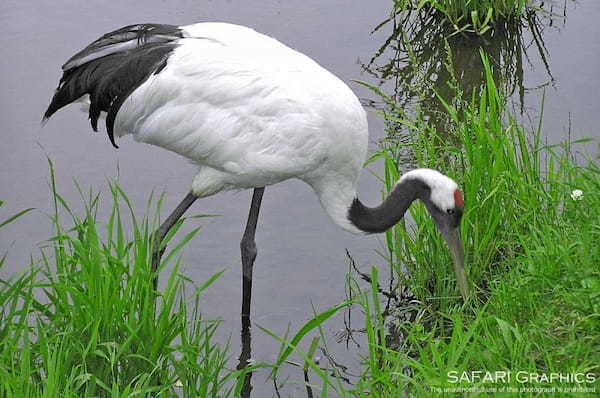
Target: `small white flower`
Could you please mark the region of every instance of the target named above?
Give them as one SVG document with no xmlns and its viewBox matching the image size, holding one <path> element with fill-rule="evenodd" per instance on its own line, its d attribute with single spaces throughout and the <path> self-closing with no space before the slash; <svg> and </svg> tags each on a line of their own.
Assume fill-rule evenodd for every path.
<svg viewBox="0 0 600 398">
<path fill-rule="evenodd" d="M 583 198 L 583 191 L 578 189 L 576 189 L 572 191 L 570 197 L 571 195 L 572 200 L 576 201 L 584 199 Z"/>
</svg>

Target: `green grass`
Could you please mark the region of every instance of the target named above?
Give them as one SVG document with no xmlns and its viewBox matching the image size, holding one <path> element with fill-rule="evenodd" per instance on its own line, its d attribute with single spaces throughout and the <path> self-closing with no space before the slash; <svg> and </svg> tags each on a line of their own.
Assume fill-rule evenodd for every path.
<svg viewBox="0 0 600 398">
<path fill-rule="evenodd" d="M 568 373 L 575 372 L 600 374 L 600 247 L 596 243 L 600 234 L 600 169 L 592 160 L 576 162 L 571 155 L 571 143 L 551 148 L 542 144 L 541 125 L 530 134 L 505 112 L 505 100 L 497 90 L 490 64 L 482 54 L 487 80 L 484 90 L 474 94 L 469 102 L 458 108 L 440 98 L 451 121 L 447 131 L 436 131 L 417 114 L 413 121 L 394 120 L 393 112 L 387 114 L 392 126 L 400 121 L 409 127 L 413 138 L 411 144 L 417 166 L 442 170 L 457 180 L 464 191 L 466 204 L 462 230 L 467 256 L 466 261 L 469 278 L 475 289 L 470 302 L 463 303 L 457 292 L 448 254 L 423 205 L 412 206 L 411 214 L 416 223 L 414 229 L 401 224 L 386 234 L 389 258 L 401 283 L 409 285 L 419 302 L 426 321 L 400 325 L 408 339 L 404 353 L 393 354 L 411 370 L 405 373 L 407 385 L 419 396 L 426 393 L 425 388 L 451 386 L 446 375 L 448 371 L 524 371 L 532 373 Z M 378 154 L 385 160 L 385 183 L 388 191 L 399 172 L 397 158 L 400 147 L 390 139 Z M 570 193 L 576 189 L 583 190 L 583 200 L 573 200 Z M 408 267 L 410 277 L 405 277 L 399 264 Z M 555 382 L 548 386 L 566 386 Z"/>
<path fill-rule="evenodd" d="M 41 265 L 32 266 L 20 276 L 0 281 L 0 397 L 222 397 L 231 396 L 243 377 L 243 371 L 232 371 L 227 368 L 227 347 L 221 347 L 213 339 L 219 323 L 204 320 L 199 313 L 200 295 L 220 274 L 216 274 L 201 286 L 184 286 L 185 281 L 178 271 L 180 264 L 177 255 L 183 246 L 198 230 L 193 231 L 181 239 L 166 256 L 160 268 L 166 281 L 158 292 L 154 290 L 149 267 L 151 222 L 146 218 L 140 222 L 135 217 L 127 197 L 117 185 L 110 185 L 111 201 L 109 218 L 103 222 L 96 218 L 101 203 L 99 195 L 87 194 L 84 201 L 85 211 L 82 216 L 77 216 L 54 188 L 54 176 L 52 172 L 52 183 L 55 208 L 53 223 L 56 234 L 48 240 L 42 251 Z M 67 229 L 57 216 L 62 213 L 69 214 L 72 219 Z M 171 271 L 164 271 L 168 263 Z M 6 221 L 17 221 L 14 216 Z"/>
<path fill-rule="evenodd" d="M 422 12 L 429 13 L 436 16 L 443 23 L 450 24 L 456 33 L 473 33 L 481 36 L 499 25 L 518 24 L 527 11 L 531 6 L 529 0 L 418 0 L 394 0 L 395 13 L 405 13 L 407 16 L 413 14 L 417 15 Z"/>
</svg>

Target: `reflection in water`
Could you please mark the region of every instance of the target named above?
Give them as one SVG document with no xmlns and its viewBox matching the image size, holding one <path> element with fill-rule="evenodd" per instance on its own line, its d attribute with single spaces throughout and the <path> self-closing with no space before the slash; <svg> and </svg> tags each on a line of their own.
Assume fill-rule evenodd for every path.
<svg viewBox="0 0 600 398">
<path fill-rule="evenodd" d="M 442 132 L 445 121 L 441 102 L 437 98 L 438 93 L 443 99 L 450 99 L 462 92 L 469 98 L 473 93 L 478 94 L 484 85 L 484 73 L 480 55 L 481 48 L 494 64 L 494 76 L 504 94 L 509 97 L 517 98 L 521 114 L 523 113 L 525 92 L 530 89 L 525 87 L 523 77 L 523 62 L 529 62 L 532 50 L 541 58 L 548 76 L 547 81 L 533 89 L 555 83 L 548 62 L 548 52 L 542 36 L 543 29 L 554 25 L 554 20 L 558 17 L 564 22 L 566 4 L 560 17 L 551 4 L 546 11 L 543 3 L 537 8 L 528 10 L 521 23 L 508 26 L 496 26 L 494 30 L 483 36 L 468 36 L 457 34 L 446 24 L 441 24 L 435 15 L 426 13 L 417 17 L 409 17 L 398 12 L 376 27 L 374 32 L 392 24 L 392 33 L 367 64 L 363 64 L 364 71 L 378 79 L 379 85 L 393 85 L 391 96 L 399 109 L 413 109 L 414 105 L 419 105 L 425 119 Z M 370 103 L 376 107 L 378 103 Z"/>
</svg>

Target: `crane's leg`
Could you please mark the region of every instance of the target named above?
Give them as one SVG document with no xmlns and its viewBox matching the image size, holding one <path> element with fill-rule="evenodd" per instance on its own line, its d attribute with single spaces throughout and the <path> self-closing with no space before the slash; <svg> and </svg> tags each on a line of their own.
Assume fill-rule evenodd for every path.
<svg viewBox="0 0 600 398">
<path fill-rule="evenodd" d="M 245 368 L 250 364 L 251 354 L 251 331 L 248 323 L 242 327 L 241 334 L 241 351 L 236 369 L 241 370 Z M 251 396 L 252 386 L 252 372 L 247 372 L 244 376 L 244 382 L 240 394 L 240 398 L 248 398 Z"/>
<path fill-rule="evenodd" d="M 242 263 L 242 311 L 241 315 L 242 319 L 242 327 L 245 328 L 249 327 L 250 321 L 251 296 L 252 284 L 252 278 L 253 266 L 257 253 L 255 241 L 255 234 L 262 198 L 264 191 L 264 187 L 254 189 L 251 205 L 245 230 L 243 237 L 240 243 Z"/>
<path fill-rule="evenodd" d="M 162 241 L 168 232 L 181 217 L 190 206 L 195 202 L 198 197 L 191 192 L 189 192 L 186 196 L 155 232 L 153 236 L 153 242 L 152 257 L 151 270 L 153 274 L 157 271 L 162 256 L 164 252 L 164 249 L 160 249 Z M 157 289 L 158 275 L 155 275 L 153 279 L 154 288 Z"/>
</svg>

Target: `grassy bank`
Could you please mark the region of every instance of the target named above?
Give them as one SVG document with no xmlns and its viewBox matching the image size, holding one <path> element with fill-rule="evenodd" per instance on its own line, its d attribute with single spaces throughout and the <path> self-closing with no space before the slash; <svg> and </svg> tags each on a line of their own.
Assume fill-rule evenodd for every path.
<svg viewBox="0 0 600 398">
<path fill-rule="evenodd" d="M 227 347 L 221 347 L 212 338 L 219 324 L 203 320 L 199 311 L 200 295 L 219 274 L 200 286 L 186 286 L 178 271 L 180 263 L 177 256 L 182 247 L 197 231 L 190 232 L 166 255 L 161 268 L 172 267 L 171 271 L 161 276 L 167 280 L 158 292 L 154 290 L 149 266 L 151 221 L 136 219 L 127 197 L 117 185 L 111 185 L 110 215 L 107 220 L 96 219 L 101 202 L 99 195 L 85 194 L 85 213 L 79 217 L 57 192 L 53 192 L 55 210 L 53 220 L 55 235 L 46 242 L 41 253 L 41 264 L 34 265 L 21 276 L 0 282 L 0 397 L 175 397 L 179 394 L 189 397 L 232 397 L 239 376 L 244 373 L 227 369 Z M 68 214 L 71 218 L 65 225 L 59 218 L 58 214 Z M 153 214 L 151 200 L 148 205 L 148 213 Z"/>
<path fill-rule="evenodd" d="M 398 283 L 384 296 L 378 293 L 388 282 L 378 281 L 376 267 L 370 271 L 370 286 L 350 280 L 355 304 L 366 315 L 364 329 L 368 343 L 361 378 L 351 386 L 336 383 L 343 375 L 323 377 L 321 390 L 336 390 L 336 395 L 385 397 L 474 396 L 543 396 L 554 391 L 557 396 L 594 396 L 600 389 L 600 247 L 597 243 L 600 236 L 600 169 L 592 160 L 572 158 L 572 143 L 548 148 L 541 140 L 542 125 L 534 131 L 527 131 L 505 111 L 505 100 L 497 90 L 487 57 L 482 56 L 487 79 L 484 89 L 463 101 L 461 94 L 450 103 L 442 99 L 448 127 L 440 132 L 418 112 L 410 118 L 381 92 L 388 107 L 382 114 L 387 123 L 388 138 L 371 160 L 385 161 L 383 183 L 388 193 L 400 174 L 401 159 L 407 144 L 411 149 L 417 166 L 442 170 L 457 180 L 465 195 L 465 210 L 462 227 L 468 273 L 473 289 L 470 299 L 464 303 L 458 292 L 449 254 L 423 205 L 414 203 L 410 211 L 415 224 L 400 224 L 386 233 L 387 259 Z M 400 144 L 396 137 L 400 129 L 408 130 L 413 142 Z M 330 366 L 330 371 L 336 375 L 336 366 Z"/>
<path fill-rule="evenodd" d="M 401 283 L 410 287 L 418 302 L 417 321 L 397 325 L 407 338 L 404 349 L 392 355 L 391 365 L 397 372 L 399 362 L 410 369 L 402 372 L 407 387 L 419 396 L 425 396 L 432 387 L 455 387 L 461 383 L 449 383 L 448 372 L 495 371 L 513 371 L 512 380 L 499 386 L 526 387 L 600 387 L 600 247 L 596 243 L 600 233 L 600 168 L 592 161 L 584 158 L 576 162 L 572 154 L 572 143 L 550 148 L 541 142 L 542 125 L 529 133 L 505 111 L 505 100 L 496 88 L 489 62 L 482 56 L 487 78 L 485 88 L 464 103 L 459 95 L 452 104 L 443 100 L 449 122 L 445 131 L 436 131 L 418 115 L 410 121 L 392 108 L 387 114 L 389 133 L 400 124 L 407 126 L 413 138 L 411 144 L 417 166 L 443 170 L 457 180 L 464 191 L 466 204 L 462 229 L 467 255 L 468 273 L 475 291 L 468 303 L 460 301 L 449 267 L 450 258 L 423 206 L 413 206 L 410 212 L 416 223 L 416 228 L 397 227 L 386 234 L 390 260 Z M 386 162 L 386 186 L 388 190 L 399 172 L 397 158 L 400 147 L 391 138 L 379 153 Z M 522 382 L 525 375 L 586 373 L 596 383 L 542 382 Z M 489 387 L 490 383 L 477 380 L 461 384 L 466 387 Z M 408 268 L 409 278 L 404 277 L 400 264 Z M 523 371 L 521 381 L 515 374 Z M 535 392 L 522 396 L 538 396 Z"/>
</svg>

